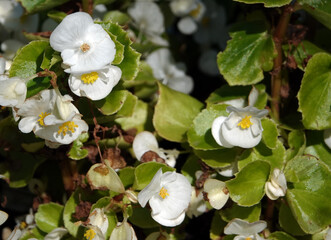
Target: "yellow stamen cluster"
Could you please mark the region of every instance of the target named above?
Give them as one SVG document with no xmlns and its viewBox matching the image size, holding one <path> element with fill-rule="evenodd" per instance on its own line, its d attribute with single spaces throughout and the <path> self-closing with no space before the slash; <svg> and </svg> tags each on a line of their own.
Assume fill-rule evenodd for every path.
<svg viewBox="0 0 331 240">
<path fill-rule="evenodd" d="M 165 196 L 169 196 L 169 195 L 167 191 L 164 187 L 162 187 L 159 193 L 159 195 L 164 199 L 167 197 Z"/>
<path fill-rule="evenodd" d="M 26 228 L 27 227 L 27 223 L 24 221 L 22 221 L 19 226 L 20 229 L 22 230 Z"/>
<path fill-rule="evenodd" d="M 189 14 L 190 15 L 193 17 L 198 17 L 198 16 L 200 13 L 201 9 L 201 5 L 199 4 L 197 8 L 193 9 Z"/>
<path fill-rule="evenodd" d="M 44 113 L 43 111 L 39 116 L 38 114 L 39 118 L 37 121 L 39 122 L 40 126 L 45 126 L 44 122 L 44 118 L 49 115 L 51 114 L 46 112 Z"/>
<path fill-rule="evenodd" d="M 90 229 L 86 231 L 84 235 L 84 237 L 88 240 L 92 240 L 95 236 L 96 234 L 94 230 L 92 229 Z"/>
<path fill-rule="evenodd" d="M 81 80 L 86 84 L 93 84 L 98 78 L 99 77 L 97 72 L 92 72 L 90 73 L 82 74 L 81 76 Z"/>
<path fill-rule="evenodd" d="M 90 48 L 90 46 L 88 44 L 84 43 L 80 46 L 80 48 L 84 53 L 88 51 Z"/>
<path fill-rule="evenodd" d="M 239 126 L 243 129 L 249 128 L 252 124 L 253 126 L 253 124 L 250 120 L 250 118 L 253 116 L 246 116 L 238 123 L 238 127 Z"/>
<path fill-rule="evenodd" d="M 75 132 L 75 128 L 79 126 L 77 125 L 72 121 L 69 121 L 64 123 L 59 127 L 58 134 L 61 134 L 62 133 L 64 137 L 66 135 L 68 131 L 72 132 L 73 133 Z"/>
<path fill-rule="evenodd" d="M 245 240 L 252 240 L 252 238 L 248 237 L 246 237 Z"/>
</svg>

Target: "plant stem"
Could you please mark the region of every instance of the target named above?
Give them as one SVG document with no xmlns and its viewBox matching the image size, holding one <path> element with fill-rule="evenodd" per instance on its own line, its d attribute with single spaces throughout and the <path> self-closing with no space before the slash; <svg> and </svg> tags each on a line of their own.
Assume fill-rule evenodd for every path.
<svg viewBox="0 0 331 240">
<path fill-rule="evenodd" d="M 274 60 L 274 67 L 271 81 L 272 87 L 272 91 L 271 95 L 272 95 L 271 109 L 275 119 L 279 121 L 280 101 L 280 92 L 282 84 L 282 64 L 283 60 L 282 49 L 282 45 L 293 10 L 293 6 L 288 5 L 283 8 L 282 14 L 279 21 L 273 36 L 273 40 L 274 40 L 277 53 L 277 57 Z"/>
</svg>

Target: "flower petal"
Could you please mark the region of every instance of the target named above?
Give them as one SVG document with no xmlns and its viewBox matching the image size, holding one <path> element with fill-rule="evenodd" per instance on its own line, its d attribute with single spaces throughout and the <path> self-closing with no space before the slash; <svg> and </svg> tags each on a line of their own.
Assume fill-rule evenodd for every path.
<svg viewBox="0 0 331 240">
<path fill-rule="evenodd" d="M 213 122 L 211 130 L 212 134 L 212 135 L 217 143 L 221 146 L 229 148 L 230 148 L 234 146 L 230 144 L 223 138 L 221 130 L 222 126 L 224 122 L 227 118 L 228 117 L 223 116 L 219 116 L 221 117 L 216 118 Z"/>
<path fill-rule="evenodd" d="M 137 159 L 140 161 L 141 157 L 147 152 L 150 151 L 158 152 L 158 143 L 155 137 L 152 133 L 147 131 L 144 131 L 140 133 L 136 135 L 136 136 L 134 139 L 132 147 L 133 147 L 133 151 L 135 154 Z"/>
<path fill-rule="evenodd" d="M 160 168 L 154 176 L 150 183 L 138 194 L 138 201 L 142 207 L 146 207 L 145 206 L 151 197 L 155 194 L 159 192 L 161 188 L 161 184 L 162 168 Z"/>
<path fill-rule="evenodd" d="M 248 222 L 241 219 L 236 218 L 232 220 L 231 220 L 224 229 L 224 233 L 228 235 L 234 235 L 232 234 L 239 235 L 247 236 L 258 233 L 262 231 L 267 227 L 267 223 L 264 221 L 258 221 L 251 223 Z"/>
</svg>

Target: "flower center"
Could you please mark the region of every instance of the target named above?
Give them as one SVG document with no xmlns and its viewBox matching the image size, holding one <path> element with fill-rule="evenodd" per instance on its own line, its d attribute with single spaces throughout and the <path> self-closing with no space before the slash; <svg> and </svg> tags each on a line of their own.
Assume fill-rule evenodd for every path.
<svg viewBox="0 0 331 240">
<path fill-rule="evenodd" d="M 27 227 L 27 223 L 24 221 L 22 221 L 19 226 L 20 229 L 22 230 L 26 228 Z"/>
<path fill-rule="evenodd" d="M 245 240 L 252 240 L 252 238 L 250 237 L 246 237 Z"/>
<path fill-rule="evenodd" d="M 199 16 L 201 9 L 201 5 L 200 4 L 197 6 L 198 7 L 194 9 L 188 14 L 195 18 Z"/>
<path fill-rule="evenodd" d="M 43 111 L 39 116 L 38 114 L 39 118 L 37 121 L 39 122 L 40 126 L 45 126 L 44 122 L 44 118 L 49 115 L 51 114 L 46 112 L 44 113 Z"/>
<path fill-rule="evenodd" d="M 162 187 L 159 193 L 159 195 L 164 199 L 167 197 L 165 196 L 169 196 L 169 195 L 167 191 L 164 187 Z"/>
<path fill-rule="evenodd" d="M 94 230 L 92 229 L 90 229 L 86 231 L 84 235 L 84 237 L 88 240 L 92 240 L 95 236 L 96 234 Z"/>
<path fill-rule="evenodd" d="M 80 47 L 80 48 L 84 53 L 88 51 L 89 49 L 90 51 L 90 47 L 87 43 L 83 43 Z"/>
<path fill-rule="evenodd" d="M 68 131 L 72 132 L 73 133 L 75 132 L 75 128 L 79 126 L 77 125 L 72 121 L 69 121 L 64 123 L 59 127 L 58 134 L 61 134 L 62 133 L 64 137 L 66 135 Z"/>
<path fill-rule="evenodd" d="M 252 125 L 254 124 L 250 121 L 250 118 L 253 116 L 245 116 L 238 124 L 237 126 L 239 126 L 244 129 L 248 128 Z"/>
<path fill-rule="evenodd" d="M 82 74 L 81 76 L 81 80 L 86 84 L 93 84 L 98 78 L 99 77 L 97 72 L 92 72 L 90 73 Z"/>
</svg>

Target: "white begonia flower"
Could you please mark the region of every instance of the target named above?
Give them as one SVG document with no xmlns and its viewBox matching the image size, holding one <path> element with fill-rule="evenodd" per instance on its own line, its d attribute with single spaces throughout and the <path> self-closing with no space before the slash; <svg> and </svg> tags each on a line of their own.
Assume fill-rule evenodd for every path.
<svg viewBox="0 0 331 240">
<path fill-rule="evenodd" d="M 281 197 L 285 196 L 287 188 L 286 179 L 284 174 L 280 169 L 276 168 L 275 168 L 272 173 L 270 180 L 271 181 L 266 182 L 265 186 L 265 190 L 266 194 L 271 200 L 275 200 Z"/>
<path fill-rule="evenodd" d="M 88 240 L 103 240 L 105 239 L 105 235 L 107 231 L 109 226 L 109 222 L 107 217 L 104 212 L 104 209 L 99 208 L 95 208 L 90 214 L 87 221 L 87 226 L 89 229 L 85 231 L 84 237 Z"/>
<path fill-rule="evenodd" d="M 214 179 L 207 179 L 204 184 L 204 189 L 203 191 L 207 193 L 207 197 L 209 202 L 212 207 L 218 210 L 222 208 L 225 205 L 229 198 L 229 192 L 226 187 L 226 185 L 224 182 Z"/>
<path fill-rule="evenodd" d="M 17 40 L 13 39 L 8 39 L 1 43 L 1 50 L 3 51 L 3 55 L 6 59 L 11 60 L 13 59 L 18 49 L 22 47 L 24 44 L 21 42 Z"/>
<path fill-rule="evenodd" d="M 146 61 L 152 68 L 154 77 L 159 80 L 164 84 L 177 91 L 182 92 L 188 94 L 193 90 L 193 85 L 194 85 L 192 77 L 186 75 L 184 71 L 178 68 L 175 64 L 170 52 L 168 48 L 162 48 L 153 52 L 147 56 Z"/>
<path fill-rule="evenodd" d="M 169 166 L 174 167 L 176 163 L 176 160 L 179 154 L 179 153 L 176 149 L 170 150 L 166 150 L 162 148 L 159 148 L 158 143 L 155 136 L 150 132 L 146 131 L 144 131 L 137 134 L 134 139 L 132 147 L 137 159 L 140 161 L 143 156 L 146 152 L 152 151 L 158 154 Z"/>
<path fill-rule="evenodd" d="M 134 230 L 132 226 L 128 223 L 127 223 L 126 219 L 122 222 L 118 222 L 116 227 L 113 230 L 109 239 L 110 240 L 137 240 L 137 238 Z"/>
<path fill-rule="evenodd" d="M 26 98 L 27 89 L 26 84 L 26 80 L 22 79 L 18 77 L 14 77 L 10 78 L 6 75 L 0 75 L 0 104 L 1 106 L 10 107 L 17 107 L 17 108 L 21 107 L 24 102 Z"/>
<path fill-rule="evenodd" d="M 56 228 L 54 229 L 50 232 L 44 237 L 44 240 L 58 240 L 62 239 L 62 237 L 68 233 L 68 230 L 66 228 L 60 227 L 61 228 Z"/>
<path fill-rule="evenodd" d="M 140 32 L 144 34 L 148 40 L 158 45 L 167 46 L 169 43 L 160 36 L 165 32 L 164 23 L 164 17 L 161 10 L 157 4 L 153 2 L 149 1 L 138 1 L 128 8 L 128 13 L 134 21 L 134 25 L 138 28 Z M 138 41 L 140 41 L 140 37 L 138 37 Z"/>
<path fill-rule="evenodd" d="M 193 216 L 197 217 L 201 215 L 206 212 L 207 208 L 207 207 L 203 198 L 203 194 L 201 190 L 198 194 L 195 188 L 196 187 L 192 187 L 191 199 L 189 205 L 188 209 L 187 209 L 186 213 L 189 218 L 192 218 Z"/>
<path fill-rule="evenodd" d="M 8 214 L 5 212 L 0 210 L 0 225 L 2 225 L 8 218 Z"/>
<path fill-rule="evenodd" d="M 70 66 L 64 71 L 70 73 L 79 73 L 90 72 L 101 69 L 112 62 L 115 56 L 116 51 L 114 42 L 111 39 L 107 32 L 103 29 L 101 25 L 95 24 L 89 14 L 82 12 L 78 12 L 66 16 L 53 32 L 50 37 L 50 46 L 57 51 L 61 52 L 61 56 L 64 64 Z"/>
<path fill-rule="evenodd" d="M 8 238 L 8 240 L 17 240 L 24 236 L 27 231 L 35 227 L 37 225 L 35 224 L 33 211 L 30 207 L 29 214 L 21 216 L 15 219 L 16 225 L 14 229 Z"/>
<path fill-rule="evenodd" d="M 228 117 L 222 116 L 219 117 L 214 120 L 212 126 L 212 134 L 215 140 L 219 145 L 224 147 L 229 148 L 236 146 L 244 148 L 251 148 L 257 145 L 260 141 L 262 137 L 262 132 L 263 130 L 260 119 L 269 113 L 267 109 L 260 110 L 254 107 L 248 106 L 244 108 L 236 108 L 232 106 L 228 106 L 226 111 L 230 113 Z"/>
<path fill-rule="evenodd" d="M 331 149 L 331 129 L 326 129 L 323 134 L 324 136 L 324 141 L 327 146 Z"/>
<path fill-rule="evenodd" d="M 104 98 L 111 92 L 113 88 L 119 81 L 121 77 L 122 73 L 121 69 L 115 66 L 110 65 L 98 70 L 89 73 L 79 74 L 70 74 L 68 81 L 68 84 L 72 92 L 78 96 L 84 96 L 92 100 L 99 100 Z"/>
<path fill-rule="evenodd" d="M 193 10 L 195 6 L 195 1 L 197 0 L 172 0 L 170 3 L 170 8 L 172 12 L 175 16 L 184 16 L 188 14 L 189 12 Z"/>
<path fill-rule="evenodd" d="M 6 69 L 6 59 L 0 56 L 0 75 L 4 74 Z"/>
<path fill-rule="evenodd" d="M 138 195 L 138 200 L 141 206 L 145 207 L 148 201 L 152 210 L 151 217 L 156 221 L 162 225 L 170 227 L 176 226 L 182 223 L 185 217 L 185 211 L 189 204 L 191 197 L 191 186 L 187 179 L 181 174 L 174 172 L 170 172 L 162 173 L 162 168 L 160 168 L 151 181 Z"/>
<path fill-rule="evenodd" d="M 250 223 L 241 219 L 236 218 L 232 220 L 231 220 L 224 229 L 224 233 L 228 235 L 239 235 L 234 238 L 234 240 L 260 240 L 264 239 L 257 234 L 262 231 L 267 227 L 267 223 L 266 222 L 261 220 L 256 222 Z"/>
<path fill-rule="evenodd" d="M 237 161 L 232 162 L 229 166 L 228 166 L 216 169 L 217 172 L 221 175 L 225 177 L 230 177 L 234 176 L 234 174 L 238 172 L 238 166 Z"/>
</svg>

